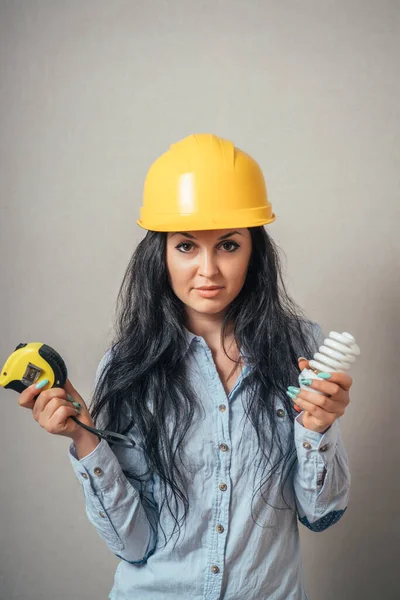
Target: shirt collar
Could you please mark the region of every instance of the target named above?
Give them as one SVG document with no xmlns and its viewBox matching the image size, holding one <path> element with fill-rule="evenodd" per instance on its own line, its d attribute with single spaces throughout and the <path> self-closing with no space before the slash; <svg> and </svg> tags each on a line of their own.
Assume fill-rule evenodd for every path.
<svg viewBox="0 0 400 600">
<path fill-rule="evenodd" d="M 186 342 L 186 346 L 184 350 L 184 355 L 186 355 L 190 348 L 192 344 L 196 342 L 200 342 L 202 339 L 201 337 L 196 335 L 191 332 L 185 327 L 184 326 L 184 331 Z"/>
<path fill-rule="evenodd" d="M 185 327 L 184 330 L 186 341 L 186 346 L 184 350 L 184 355 L 186 355 L 193 344 L 200 343 L 198 344 L 206 345 L 204 339 L 200 336 L 196 335 L 191 332 Z M 252 371 L 254 367 L 251 367 L 245 362 L 242 372 L 242 378 L 247 377 Z"/>
</svg>

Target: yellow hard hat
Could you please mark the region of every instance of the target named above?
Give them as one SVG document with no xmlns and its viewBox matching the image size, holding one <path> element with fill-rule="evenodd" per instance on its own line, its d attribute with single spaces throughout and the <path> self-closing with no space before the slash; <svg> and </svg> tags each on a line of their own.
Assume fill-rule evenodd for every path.
<svg viewBox="0 0 400 600">
<path fill-rule="evenodd" d="M 188 231 L 253 227 L 268 224 L 275 220 L 271 205 L 268 200 L 265 182 L 261 169 L 255 160 L 231 142 L 211 134 L 196 134 L 187 137 L 171 146 L 169 150 L 158 158 L 149 169 L 144 185 L 143 202 L 140 212 L 139 226 L 147 230 L 167 232 L 172 231 Z"/>
</svg>

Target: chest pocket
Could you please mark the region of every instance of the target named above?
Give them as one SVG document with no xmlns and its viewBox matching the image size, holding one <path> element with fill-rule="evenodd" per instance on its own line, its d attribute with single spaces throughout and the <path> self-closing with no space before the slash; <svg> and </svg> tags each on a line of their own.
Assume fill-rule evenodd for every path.
<svg viewBox="0 0 400 600">
<path fill-rule="evenodd" d="M 185 434 L 184 438 L 180 445 L 176 455 L 176 464 L 178 468 L 188 480 L 189 486 L 196 476 L 203 478 L 211 476 L 215 463 L 216 452 L 212 426 L 210 428 L 210 420 L 206 418 L 206 412 L 200 403 L 194 407 L 196 409 L 189 427 Z M 172 436 L 172 426 L 168 424 L 170 430 L 169 435 Z"/>
</svg>

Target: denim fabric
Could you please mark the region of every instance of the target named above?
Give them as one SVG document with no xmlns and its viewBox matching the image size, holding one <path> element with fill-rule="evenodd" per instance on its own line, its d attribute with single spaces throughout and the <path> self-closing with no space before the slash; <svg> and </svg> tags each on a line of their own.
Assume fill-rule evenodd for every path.
<svg viewBox="0 0 400 600">
<path fill-rule="evenodd" d="M 120 558 L 109 600 L 206 600 L 307 600 L 303 589 L 298 526 L 299 521 L 313 531 L 320 532 L 338 521 L 346 509 L 349 497 L 350 477 L 346 452 L 341 439 L 339 421 L 335 422 L 323 435 L 303 428 L 301 413 L 292 422 L 282 402 L 276 397 L 276 421 L 282 439 L 294 439 L 297 461 L 285 483 L 285 505 L 279 492 L 279 471 L 273 476 L 266 503 L 257 493 L 253 498 L 254 482 L 258 482 L 257 437 L 244 412 L 245 379 L 249 372 L 246 365 L 230 394 L 225 393 L 209 349 L 203 339 L 188 332 L 186 359 L 192 384 L 200 400 L 195 418 L 186 438 L 183 460 L 190 475 L 188 494 L 190 509 L 179 539 L 175 534 L 166 545 L 161 530 L 169 536 L 173 528 L 172 518 L 166 509 L 162 509 L 155 529 L 148 524 L 157 522 L 156 510 L 141 502 L 139 491 L 156 506 L 160 504 L 161 493 L 159 477 L 149 475 L 143 484 L 126 477 L 122 471 L 130 468 L 145 474 L 147 467 L 140 439 L 134 430 L 130 434 L 137 444 L 134 449 L 111 447 L 103 439 L 93 452 L 81 460 L 77 459 L 74 443 L 70 445 L 69 457 L 84 494 L 87 516 L 111 551 Z M 311 329 L 316 346 L 322 344 L 324 337 L 319 326 L 312 322 Z M 106 355 L 99 367 L 98 374 L 108 359 Z"/>
</svg>

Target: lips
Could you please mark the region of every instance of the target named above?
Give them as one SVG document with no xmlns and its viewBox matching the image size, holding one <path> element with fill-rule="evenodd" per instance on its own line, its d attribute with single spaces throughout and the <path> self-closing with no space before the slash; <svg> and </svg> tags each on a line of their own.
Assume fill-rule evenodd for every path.
<svg viewBox="0 0 400 600">
<path fill-rule="evenodd" d="M 195 290 L 199 295 L 199 296 L 203 298 L 210 299 L 215 297 L 220 293 L 223 288 L 222 286 L 201 286 L 203 287 L 195 288 Z"/>
</svg>

